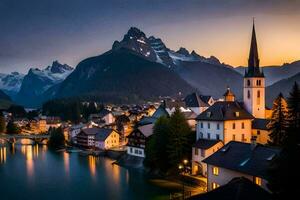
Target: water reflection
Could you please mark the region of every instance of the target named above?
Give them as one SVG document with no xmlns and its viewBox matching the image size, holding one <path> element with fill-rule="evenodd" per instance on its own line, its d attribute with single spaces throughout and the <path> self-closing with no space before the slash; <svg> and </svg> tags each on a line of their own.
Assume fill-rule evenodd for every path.
<svg viewBox="0 0 300 200">
<path fill-rule="evenodd" d="M 69 153 L 65 152 L 63 154 L 64 166 L 65 172 L 67 177 L 69 177 L 70 170 L 69 157 L 70 157 Z"/>
<path fill-rule="evenodd" d="M 0 163 L 5 163 L 6 161 L 6 147 L 0 147 Z"/>
<path fill-rule="evenodd" d="M 39 145 L 35 144 L 37 145 L 31 146 L 33 145 L 22 145 L 21 147 L 21 151 L 23 155 L 24 153 L 26 160 L 26 164 L 27 176 L 30 178 L 32 178 L 34 174 L 34 158 L 38 158 L 39 152 Z"/>
<path fill-rule="evenodd" d="M 95 179 L 96 175 L 96 158 L 95 156 L 89 155 L 88 157 L 89 167 L 90 173 L 93 179 Z"/>
</svg>

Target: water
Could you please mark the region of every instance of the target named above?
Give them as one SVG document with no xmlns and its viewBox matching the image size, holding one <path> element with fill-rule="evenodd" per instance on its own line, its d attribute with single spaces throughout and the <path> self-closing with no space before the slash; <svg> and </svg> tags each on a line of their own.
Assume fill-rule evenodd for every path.
<svg viewBox="0 0 300 200">
<path fill-rule="evenodd" d="M 76 153 L 69 154 L 64 152 L 56 153 L 48 150 L 46 145 L 25 145 L 17 144 L 13 146 L 0 144 L 0 200 L 7 200 L 29 199 L 34 200 L 57 199 L 72 200 L 95 199 L 99 200 L 106 199 L 112 200 L 117 199 L 168 199 L 169 191 L 158 187 L 151 184 L 148 177 L 141 171 L 132 169 L 130 170 L 112 164 L 114 161 L 107 158 L 90 156 L 84 157 Z"/>
</svg>

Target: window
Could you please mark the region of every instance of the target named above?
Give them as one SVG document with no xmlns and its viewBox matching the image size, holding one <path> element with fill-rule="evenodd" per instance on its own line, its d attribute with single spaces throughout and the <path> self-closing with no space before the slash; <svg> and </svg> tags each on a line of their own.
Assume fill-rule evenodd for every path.
<svg viewBox="0 0 300 200">
<path fill-rule="evenodd" d="M 235 111 L 235 117 L 239 117 L 240 115 L 241 114 L 237 111 L 236 113 Z"/>
<path fill-rule="evenodd" d="M 220 124 L 218 122 L 217 126 L 217 130 L 221 129 L 220 128 Z"/>
<path fill-rule="evenodd" d="M 262 182 L 261 178 L 257 177 L 255 177 L 254 180 L 255 184 L 259 185 L 260 187 L 262 183 Z"/>
<path fill-rule="evenodd" d="M 235 123 L 232 124 L 232 129 L 235 129 Z"/>
<path fill-rule="evenodd" d="M 247 80 L 247 86 L 250 86 L 250 80 Z"/>
<path fill-rule="evenodd" d="M 200 138 L 203 138 L 203 134 L 204 133 L 200 132 Z"/>
<path fill-rule="evenodd" d="M 219 174 L 219 168 L 218 167 L 214 167 L 212 168 L 213 172 L 213 175 L 218 176 Z"/>
<path fill-rule="evenodd" d="M 242 134 L 242 140 L 244 143 L 245 139 L 245 134 Z"/>
<path fill-rule="evenodd" d="M 207 133 L 207 138 L 210 139 L 210 133 Z"/>
<path fill-rule="evenodd" d="M 132 147 L 130 147 L 130 153 L 134 152 L 133 151 Z"/>
<path fill-rule="evenodd" d="M 248 99 L 250 99 L 250 89 L 249 91 L 248 89 L 247 94 Z"/>
<path fill-rule="evenodd" d="M 201 149 L 201 157 L 205 157 L 205 150 Z"/>
<path fill-rule="evenodd" d="M 220 135 L 218 134 L 216 134 L 216 139 L 219 140 L 220 140 Z"/>
<path fill-rule="evenodd" d="M 243 121 L 241 125 L 242 129 L 246 128 L 245 127 L 245 125 Z"/>
<path fill-rule="evenodd" d="M 208 123 L 208 129 L 210 129 L 210 123 Z"/>
<path fill-rule="evenodd" d="M 260 135 L 260 130 L 258 130 L 257 133 L 257 135 Z"/>
<path fill-rule="evenodd" d="M 215 189 L 219 187 L 220 185 L 214 182 L 212 184 L 212 189 Z"/>
<path fill-rule="evenodd" d="M 257 105 L 261 104 L 260 103 L 260 91 L 258 89 L 257 94 Z"/>
<path fill-rule="evenodd" d="M 198 155 L 198 149 L 196 147 L 194 150 L 194 155 Z"/>
<path fill-rule="evenodd" d="M 202 129 L 203 127 L 203 123 L 201 121 L 200 126 Z"/>
<path fill-rule="evenodd" d="M 235 134 L 232 135 L 232 140 L 235 141 Z"/>
</svg>

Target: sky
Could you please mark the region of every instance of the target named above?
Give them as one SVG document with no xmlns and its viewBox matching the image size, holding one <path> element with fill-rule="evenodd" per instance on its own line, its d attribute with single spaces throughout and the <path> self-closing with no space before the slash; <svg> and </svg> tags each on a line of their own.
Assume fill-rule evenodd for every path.
<svg viewBox="0 0 300 200">
<path fill-rule="evenodd" d="M 235 66 L 246 65 L 250 43 L 252 23 L 253 16 L 255 18 L 256 30 L 261 65 L 280 65 L 284 63 L 292 62 L 300 59 L 300 0 L 106 0 L 28 0 L 24 1 L 16 0 L 0 0 L 0 73 L 8 73 L 14 71 L 25 73 L 32 67 L 44 68 L 49 65 L 55 60 L 75 67 L 80 61 L 88 57 L 99 55 L 111 49 L 114 40 L 121 40 L 130 27 L 134 26 L 142 30 L 148 36 L 154 35 L 161 38 L 168 47 L 174 50 L 184 47 L 190 51 L 195 50 L 198 54 L 208 57 L 212 55 L 217 57 L 223 62 Z"/>
</svg>

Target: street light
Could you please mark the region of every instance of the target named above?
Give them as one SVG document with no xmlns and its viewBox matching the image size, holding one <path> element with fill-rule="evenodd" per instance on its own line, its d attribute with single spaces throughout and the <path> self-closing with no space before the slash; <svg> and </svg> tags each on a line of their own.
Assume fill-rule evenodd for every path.
<svg viewBox="0 0 300 200">
<path fill-rule="evenodd" d="M 178 165 L 178 168 L 181 173 L 182 173 L 182 186 L 183 190 L 182 195 L 183 198 L 181 199 L 185 199 L 185 195 L 184 180 L 184 174 L 187 173 L 188 165 L 187 167 L 188 161 L 187 159 L 184 159 L 183 162 Z"/>
</svg>

